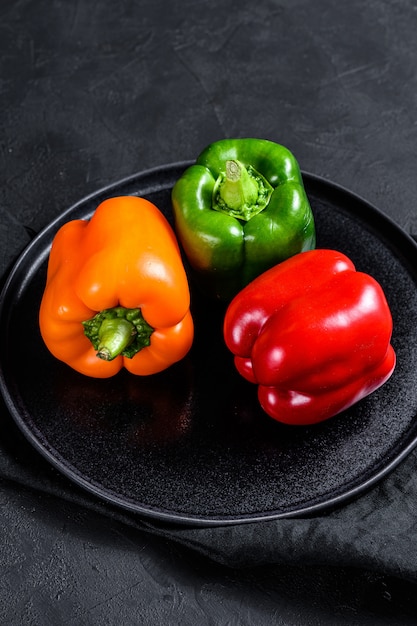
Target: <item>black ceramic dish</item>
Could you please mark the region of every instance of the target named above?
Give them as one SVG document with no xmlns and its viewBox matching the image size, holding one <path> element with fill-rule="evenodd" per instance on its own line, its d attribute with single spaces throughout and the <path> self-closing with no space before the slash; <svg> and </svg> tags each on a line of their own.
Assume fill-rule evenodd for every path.
<svg viewBox="0 0 417 626">
<path fill-rule="evenodd" d="M 39 336 L 37 314 L 44 285 L 49 246 L 58 228 L 69 219 L 89 218 L 100 201 L 113 195 L 137 194 L 152 200 L 171 220 L 170 189 L 188 163 L 179 163 L 138 174 L 96 193 L 67 210 L 35 239 L 18 260 L 3 290 L 0 313 L 1 389 L 12 417 L 35 448 L 66 476 L 100 498 L 149 518 L 201 525 L 225 524 L 310 514 L 335 505 L 361 493 L 394 468 L 417 444 L 417 245 L 403 231 L 367 202 L 343 189 L 311 175 L 304 174 L 306 190 L 315 214 L 319 247 L 336 248 L 349 256 L 360 270 L 370 273 L 383 285 L 394 319 L 393 343 L 398 360 L 394 374 L 382 388 L 341 415 L 313 427 L 293 428 L 280 425 L 264 415 L 257 403 L 256 388 L 238 377 L 222 339 L 222 307 L 208 302 L 192 288 L 192 306 L 196 328 L 195 344 L 185 360 L 157 376 L 140 379 L 124 372 L 106 381 L 85 378 L 50 356 Z"/>
</svg>

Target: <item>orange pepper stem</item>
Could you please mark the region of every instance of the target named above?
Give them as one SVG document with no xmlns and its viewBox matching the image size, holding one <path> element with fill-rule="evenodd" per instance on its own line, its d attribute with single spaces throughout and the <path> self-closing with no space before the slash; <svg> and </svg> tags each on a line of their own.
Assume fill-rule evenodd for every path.
<svg viewBox="0 0 417 626">
<path fill-rule="evenodd" d="M 142 315 L 140 308 L 130 309 L 123 307 L 114 307 L 99 312 L 92 318 L 83 322 L 84 332 L 97 352 L 97 357 L 107 361 L 110 361 L 120 355 L 131 358 L 145 347 L 150 345 L 150 339 L 151 335 L 154 330 L 145 320 Z"/>
</svg>

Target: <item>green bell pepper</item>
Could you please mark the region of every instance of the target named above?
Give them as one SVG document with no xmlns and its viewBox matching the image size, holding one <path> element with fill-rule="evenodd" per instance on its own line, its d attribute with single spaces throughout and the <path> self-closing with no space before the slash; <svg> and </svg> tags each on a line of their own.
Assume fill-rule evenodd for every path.
<svg viewBox="0 0 417 626">
<path fill-rule="evenodd" d="M 298 253 L 315 247 L 315 226 L 312 211 L 304 187 L 301 173 L 297 162 L 292 153 L 285 147 L 268 140 L 252 138 L 221 140 L 210 144 L 184 172 L 174 185 L 172 192 L 172 203 L 176 233 L 189 264 L 191 272 L 208 295 L 223 301 L 230 301 L 233 296 L 258 275 L 280 262 Z"/>
</svg>

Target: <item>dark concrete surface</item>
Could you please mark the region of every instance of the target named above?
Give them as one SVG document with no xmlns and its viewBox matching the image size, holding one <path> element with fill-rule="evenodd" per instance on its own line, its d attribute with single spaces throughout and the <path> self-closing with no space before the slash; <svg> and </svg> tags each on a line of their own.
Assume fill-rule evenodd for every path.
<svg viewBox="0 0 417 626">
<path fill-rule="evenodd" d="M 85 2 L 60 0 L 3 0 L 0 9 L 0 254 L 2 279 L 31 237 L 72 204 L 100 188 L 139 171 L 168 163 L 192 159 L 210 142 L 225 137 L 261 136 L 284 144 L 295 153 L 302 169 L 344 186 L 377 206 L 409 233 L 417 233 L 416 181 L 417 161 L 417 5 L 411 0 L 336 3 L 330 0 L 261 0 L 257 2 L 162 0 Z M 5 626 L 116 625 L 182 626 L 343 625 L 403 626 L 417 623 L 416 578 L 384 570 L 382 558 L 375 570 L 325 565 L 321 563 L 281 563 L 245 568 L 228 567 L 155 533 L 137 529 L 78 498 L 62 499 L 57 494 L 61 479 L 22 441 L 2 406 L 0 502 L 0 623 Z M 394 497 L 388 489 L 404 491 L 404 507 L 413 507 L 407 492 L 416 460 L 411 454 L 402 479 L 402 466 L 395 471 L 398 478 L 386 487 L 386 498 Z"/>
</svg>

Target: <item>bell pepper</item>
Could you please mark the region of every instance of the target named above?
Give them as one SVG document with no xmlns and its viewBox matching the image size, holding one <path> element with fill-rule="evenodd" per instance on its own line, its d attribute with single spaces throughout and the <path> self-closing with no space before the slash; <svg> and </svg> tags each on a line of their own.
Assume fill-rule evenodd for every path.
<svg viewBox="0 0 417 626">
<path fill-rule="evenodd" d="M 106 378 L 114 375 L 123 367 L 135 375 L 150 375 L 163 370 L 184 357 L 192 345 L 194 329 L 190 308 L 190 296 L 188 282 L 175 234 L 165 217 L 155 205 L 145 199 L 132 196 L 108 198 L 98 206 L 90 220 L 72 220 L 63 225 L 54 238 L 49 257 L 46 285 L 40 306 L 39 319 L 41 335 L 47 347 L 54 356 L 82 374 L 98 378 Z"/>
<path fill-rule="evenodd" d="M 229 301 L 243 287 L 265 270 L 295 254 L 315 247 L 315 228 L 313 215 L 304 187 L 301 173 L 296 159 L 286 147 L 267 140 L 252 138 L 240 139 L 226 139 L 211 143 L 198 157 L 195 163 L 188 167 L 176 182 L 172 191 L 172 201 L 176 232 L 195 280 L 206 294 L 222 301 Z"/>
<path fill-rule="evenodd" d="M 234 298 L 226 310 L 224 321 L 224 336 L 226 345 L 233 354 L 237 371 L 247 380 L 258 385 L 258 399 L 263 410 L 275 420 L 291 425 L 307 425 L 325 420 L 343 411 L 376 390 L 388 380 L 394 370 L 396 358 L 391 342 L 392 317 L 383 289 L 372 276 L 356 270 L 351 260 L 343 254 L 334 250 L 317 249 L 301 253 L 270 269 L 255 279 Z"/>
</svg>

